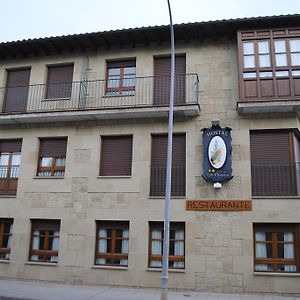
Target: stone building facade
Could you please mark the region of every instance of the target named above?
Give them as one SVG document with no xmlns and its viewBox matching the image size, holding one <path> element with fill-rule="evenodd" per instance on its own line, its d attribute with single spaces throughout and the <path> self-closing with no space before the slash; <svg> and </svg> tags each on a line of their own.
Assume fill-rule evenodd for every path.
<svg viewBox="0 0 300 300">
<path fill-rule="evenodd" d="M 0 142 L 1 168 L 0 189 L 0 277 L 5 278 L 39 280 L 84 284 L 106 284 L 149 287 L 160 287 L 161 224 L 164 210 L 165 146 L 167 127 L 167 111 L 170 57 L 168 26 L 162 26 L 11 42 L 0 44 L 0 81 L 1 85 Z M 210 22 L 176 25 L 176 78 L 174 136 L 173 185 L 171 205 L 171 228 L 170 287 L 212 292 L 267 292 L 300 294 L 300 150 L 300 28 L 299 15 Z M 211 122 L 218 120 L 221 127 L 230 127 L 232 139 L 232 179 L 222 183 L 222 188 L 214 188 L 212 183 L 204 180 L 202 164 L 204 154 L 201 129 L 211 127 Z M 244 211 L 188 211 L 185 202 L 194 200 L 251 201 L 253 209 Z"/>
</svg>

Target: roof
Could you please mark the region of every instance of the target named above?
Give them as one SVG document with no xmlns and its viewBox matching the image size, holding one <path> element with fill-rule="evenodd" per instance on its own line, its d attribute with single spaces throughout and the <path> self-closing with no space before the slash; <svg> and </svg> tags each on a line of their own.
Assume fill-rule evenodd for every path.
<svg viewBox="0 0 300 300">
<path fill-rule="evenodd" d="M 128 48 L 145 47 L 152 45 L 161 45 L 170 41 L 169 25 L 163 25 L 161 26 L 154 26 L 108 31 L 69 35 L 15 41 L 0 43 L 0 60 L 42 56 L 55 55 L 65 53 L 84 52 L 104 50 Z M 222 20 L 202 22 L 178 24 L 174 25 L 175 36 L 176 42 L 182 42 L 201 41 L 208 37 L 217 39 L 222 36 L 226 36 L 233 39 L 236 35 L 237 30 L 283 27 L 296 27 L 300 26 L 300 14 L 286 15 L 246 18 Z"/>
</svg>

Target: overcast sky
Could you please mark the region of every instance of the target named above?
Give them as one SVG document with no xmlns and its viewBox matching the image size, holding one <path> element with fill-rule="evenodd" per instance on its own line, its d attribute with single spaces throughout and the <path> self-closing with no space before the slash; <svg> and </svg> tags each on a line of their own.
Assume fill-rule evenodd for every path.
<svg viewBox="0 0 300 300">
<path fill-rule="evenodd" d="M 0 33 L 0 42 L 12 41 L 22 39 L 46 37 L 71 34 L 121 29 L 126 28 L 168 24 L 169 20 L 167 2 L 167 0 L 1 0 Z M 173 23 L 179 23 L 198 22 L 202 21 L 246 17 L 265 16 L 300 13 L 300 0 L 210 0 L 206 1 L 200 0 L 171 0 Z"/>
</svg>

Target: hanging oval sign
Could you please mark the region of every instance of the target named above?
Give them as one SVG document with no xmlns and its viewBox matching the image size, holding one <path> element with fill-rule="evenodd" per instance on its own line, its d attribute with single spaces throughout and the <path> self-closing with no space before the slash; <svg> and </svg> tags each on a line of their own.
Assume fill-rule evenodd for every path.
<svg viewBox="0 0 300 300">
<path fill-rule="evenodd" d="M 224 164 L 226 160 L 227 154 L 226 145 L 223 139 L 220 136 L 216 136 L 211 139 L 211 140 L 208 147 L 208 155 L 210 164 L 216 169 L 220 169 Z"/>
</svg>

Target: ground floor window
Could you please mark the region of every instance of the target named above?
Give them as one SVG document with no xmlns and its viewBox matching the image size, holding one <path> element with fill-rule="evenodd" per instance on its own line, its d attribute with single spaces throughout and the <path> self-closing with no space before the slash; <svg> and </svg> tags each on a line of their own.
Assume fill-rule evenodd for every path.
<svg viewBox="0 0 300 300">
<path fill-rule="evenodd" d="M 95 265 L 104 265 L 119 266 L 128 267 L 129 236 L 129 221 L 97 221 L 96 224 L 97 228 L 96 233 L 96 242 Z"/>
<path fill-rule="evenodd" d="M 13 220 L 11 219 L 0 219 L 0 259 L 4 260 L 8 260 L 10 259 L 11 245 L 12 234 Z"/>
<path fill-rule="evenodd" d="M 58 262 L 59 241 L 60 229 L 60 220 L 55 220 L 36 219 L 32 220 L 31 219 L 32 225 L 30 251 L 29 260 L 33 261 L 56 263 Z"/>
<path fill-rule="evenodd" d="M 300 249 L 299 245 L 300 239 L 300 224 L 254 224 L 254 271 L 275 272 L 300 272 Z"/>
<path fill-rule="evenodd" d="M 185 269 L 185 224 L 182 222 L 170 222 L 170 232 L 169 255 L 169 268 L 174 269 Z M 149 267 L 154 268 L 162 268 L 163 243 L 163 222 L 149 222 L 149 227 L 150 231 L 149 236 L 150 237 L 149 244 Z"/>
</svg>

